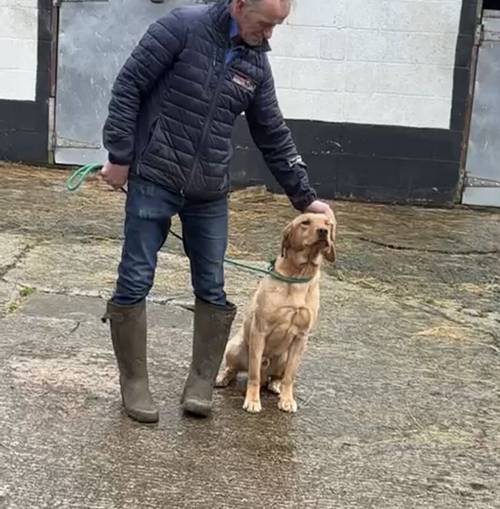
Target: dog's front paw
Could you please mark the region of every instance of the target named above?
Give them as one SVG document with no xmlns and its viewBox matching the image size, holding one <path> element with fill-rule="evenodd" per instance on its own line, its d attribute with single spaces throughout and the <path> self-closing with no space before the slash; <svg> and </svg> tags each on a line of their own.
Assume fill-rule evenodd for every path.
<svg viewBox="0 0 500 509">
<path fill-rule="evenodd" d="M 291 399 L 287 399 L 281 398 L 279 402 L 278 403 L 278 408 L 283 411 L 286 412 L 291 413 L 295 413 L 297 410 L 297 405 L 296 401 L 292 398 Z"/>
<path fill-rule="evenodd" d="M 243 404 L 243 409 L 250 413 L 257 413 L 261 412 L 262 408 L 260 400 L 253 400 L 245 399 L 244 406 Z"/>
</svg>

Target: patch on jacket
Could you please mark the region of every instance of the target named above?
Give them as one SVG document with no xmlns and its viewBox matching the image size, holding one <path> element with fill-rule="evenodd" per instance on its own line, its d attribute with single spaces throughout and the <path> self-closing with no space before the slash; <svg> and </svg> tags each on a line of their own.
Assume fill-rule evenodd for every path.
<svg viewBox="0 0 500 509">
<path fill-rule="evenodd" d="M 238 73 L 234 73 L 232 79 L 233 82 L 247 90 L 251 92 L 254 92 L 256 88 L 256 84 L 249 78 L 243 75 Z"/>
<path fill-rule="evenodd" d="M 291 168 L 297 165 L 306 166 L 301 155 L 298 155 L 288 160 L 288 164 L 290 168 Z"/>
</svg>

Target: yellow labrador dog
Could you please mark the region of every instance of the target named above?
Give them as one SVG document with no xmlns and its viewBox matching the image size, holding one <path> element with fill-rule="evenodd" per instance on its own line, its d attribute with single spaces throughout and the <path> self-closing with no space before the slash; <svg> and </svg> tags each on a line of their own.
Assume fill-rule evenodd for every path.
<svg viewBox="0 0 500 509">
<path fill-rule="evenodd" d="M 248 372 L 246 395 L 243 408 L 249 412 L 256 413 L 261 411 L 260 390 L 266 383 L 269 390 L 280 395 L 278 408 L 286 412 L 296 412 L 297 406 L 293 392 L 295 376 L 310 334 L 317 321 L 320 301 L 319 285 L 321 264 L 324 258 L 331 262 L 335 261 L 335 239 L 336 225 L 334 219 L 322 214 L 307 213 L 300 215 L 285 227 L 282 236 L 281 255 L 276 261 L 273 272 L 261 280 L 252 298 L 240 329 L 227 344 L 224 357 L 224 367 L 217 378 L 215 387 L 226 387 L 236 376 L 238 372 Z"/>
</svg>

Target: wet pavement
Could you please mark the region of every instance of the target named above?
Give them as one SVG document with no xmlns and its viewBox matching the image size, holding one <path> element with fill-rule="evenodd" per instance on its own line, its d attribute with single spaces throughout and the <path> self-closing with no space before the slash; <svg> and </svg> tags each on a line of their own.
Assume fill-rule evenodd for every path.
<svg viewBox="0 0 500 509">
<path fill-rule="evenodd" d="M 120 249 L 124 193 L 110 191 L 90 180 L 74 195 L 63 188 L 67 172 L 0 164 L 0 507 L 10 508 L 207 508 L 499 508 L 500 500 L 500 212 L 458 208 L 446 210 L 339 202 L 335 204 L 338 223 L 338 263 L 323 270 L 320 321 L 301 365 L 297 385 L 299 412 L 291 416 L 278 411 L 276 397 L 265 393 L 261 415 L 249 415 L 242 410 L 244 381 L 216 393 L 214 414 L 209 420 L 186 419 L 179 410 L 179 399 L 190 358 L 192 313 L 187 309 L 192 302 L 188 268 L 178 241 L 172 237 L 160 254 L 158 276 L 148 304 L 151 389 L 161 409 L 159 425 L 137 425 L 121 414 L 115 363 L 106 326 L 99 320 L 112 288 Z M 281 229 L 295 213 L 284 198 L 254 189 L 233 193 L 231 200 L 231 230 L 229 256 L 263 267 L 278 252 Z M 228 296 L 242 308 L 257 282 L 256 275 L 226 267 Z"/>
</svg>

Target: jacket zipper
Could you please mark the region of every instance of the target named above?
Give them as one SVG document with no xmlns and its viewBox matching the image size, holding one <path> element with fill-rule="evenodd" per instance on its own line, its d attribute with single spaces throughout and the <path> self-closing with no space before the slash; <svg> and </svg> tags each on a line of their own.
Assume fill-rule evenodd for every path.
<svg viewBox="0 0 500 509">
<path fill-rule="evenodd" d="M 229 48 L 230 47 L 226 47 L 225 50 L 222 70 L 219 76 L 214 94 L 214 97 L 211 103 L 208 116 L 205 122 L 200 141 L 193 163 L 190 177 L 185 186 L 180 191 L 181 195 L 185 197 L 185 192 L 188 191 L 194 177 L 199 160 L 201 151 L 204 145 L 207 134 L 213 118 L 214 112 L 221 86 L 225 78 L 225 74 L 227 67 L 225 56 Z M 213 64 L 215 65 L 217 59 L 214 59 Z"/>
<path fill-rule="evenodd" d="M 151 143 L 153 137 L 155 133 L 159 121 L 159 117 L 156 117 L 154 120 L 148 133 L 148 137 L 138 159 L 137 170 L 137 174 L 140 175 L 141 173 L 141 167 L 144 156 Z"/>
<path fill-rule="evenodd" d="M 211 61 L 209 65 L 208 75 L 206 79 L 204 89 L 206 89 L 209 87 L 211 79 L 213 75 L 214 70 L 216 66 L 217 60 L 217 49 L 214 49 L 214 50 Z"/>
</svg>

